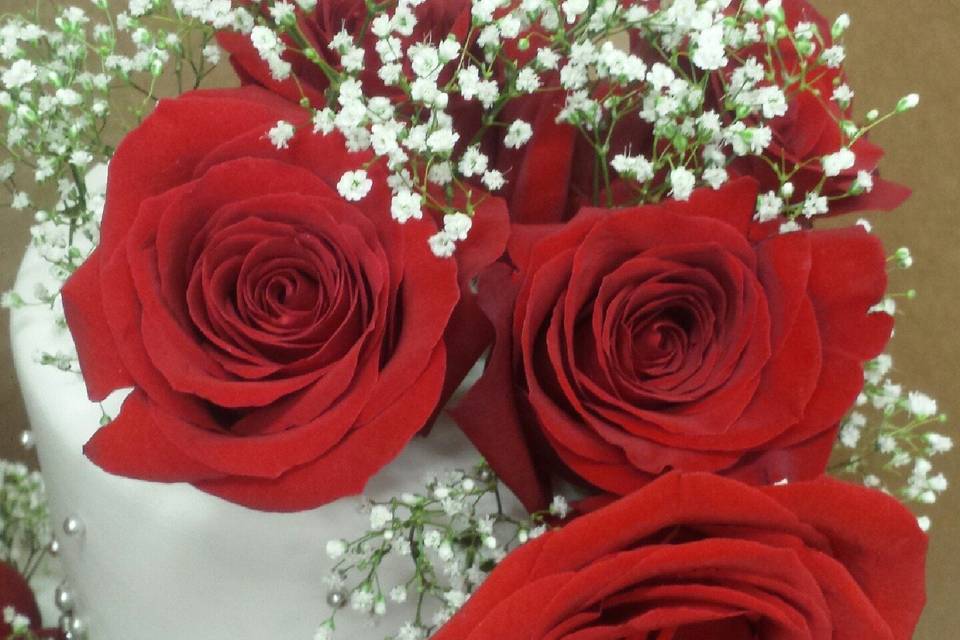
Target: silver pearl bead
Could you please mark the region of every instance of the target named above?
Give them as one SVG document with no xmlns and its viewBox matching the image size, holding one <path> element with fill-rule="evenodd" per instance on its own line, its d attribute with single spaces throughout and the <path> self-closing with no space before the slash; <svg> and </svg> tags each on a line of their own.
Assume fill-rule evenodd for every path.
<svg viewBox="0 0 960 640">
<path fill-rule="evenodd" d="M 56 557 L 59 555 L 60 545 L 59 541 L 54 537 L 50 542 L 48 546 L 48 551 L 51 556 Z"/>
<path fill-rule="evenodd" d="M 58 624 L 59 629 L 65 634 L 69 634 L 73 623 L 74 619 L 72 615 L 68 613 L 64 613 L 59 617 Z"/>
<path fill-rule="evenodd" d="M 35 444 L 35 436 L 32 430 L 26 430 L 21 433 L 20 438 L 20 443 L 25 449 L 30 450 L 34 448 Z"/>
<path fill-rule="evenodd" d="M 485 483 L 489 483 L 493 481 L 495 477 L 491 470 L 487 468 L 482 468 L 479 472 L 477 477 L 480 482 Z"/>
<path fill-rule="evenodd" d="M 69 536 L 76 536 L 82 534 L 84 531 L 84 524 L 77 516 L 71 515 L 66 518 L 63 523 L 63 532 Z"/>
<path fill-rule="evenodd" d="M 84 638 L 87 630 L 87 626 L 83 618 L 73 616 L 69 631 L 73 634 L 75 638 Z"/>
<path fill-rule="evenodd" d="M 336 609 L 344 607 L 347 602 L 347 596 L 343 591 L 335 590 L 329 592 L 326 599 L 329 606 Z"/>
<path fill-rule="evenodd" d="M 64 613 L 70 613 L 74 610 L 75 604 L 75 599 L 72 591 L 68 588 L 66 584 L 62 582 L 56 589 L 54 595 L 54 600 L 58 610 Z"/>
</svg>

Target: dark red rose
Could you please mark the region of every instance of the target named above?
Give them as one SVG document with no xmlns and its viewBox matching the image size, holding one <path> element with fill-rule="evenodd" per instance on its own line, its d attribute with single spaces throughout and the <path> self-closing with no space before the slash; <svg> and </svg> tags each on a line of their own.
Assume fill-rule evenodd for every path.
<svg viewBox="0 0 960 640">
<path fill-rule="evenodd" d="M 821 190 L 822 195 L 830 197 L 846 195 L 856 181 L 858 173 L 862 171 L 875 175 L 884 151 L 864 136 L 848 147 L 856 156 L 855 165 L 836 176 L 826 177 L 820 160 L 822 156 L 835 153 L 848 144 L 839 130 L 839 122 L 853 119 L 852 106 L 843 107 L 831 98 L 835 88 L 846 81 L 843 68 L 832 69 L 820 64 L 806 73 L 806 87 L 802 90 L 795 84 L 787 91 L 788 111 L 786 115 L 766 122 L 774 136 L 763 157 L 749 156 L 737 159 L 730 168 L 733 175 L 750 175 L 761 181 L 760 191 L 779 190 L 780 182 L 770 165 L 770 161 L 790 172 L 795 171 L 790 179 L 800 199 L 824 180 Z M 911 192 L 907 187 L 875 177 L 872 191 L 831 202 L 831 214 L 868 210 L 892 210 L 908 198 Z M 806 0 L 784 0 L 783 5 L 788 25 L 794 29 L 800 22 L 810 22 L 817 26 L 824 41 L 815 54 L 833 46 L 830 23 Z M 778 58 L 783 66 L 783 73 L 799 74 L 801 57 L 791 43 L 782 40 Z M 764 44 L 743 52 L 744 56 L 752 55 L 761 61 L 768 51 Z"/>
<path fill-rule="evenodd" d="M 4 611 L 9 607 L 18 614 L 26 617 L 30 621 L 29 628 L 38 638 L 58 639 L 62 637 L 59 631 L 55 629 L 43 629 L 41 617 L 34 593 L 20 572 L 11 564 L 4 562 L 0 562 L 0 612 Z M 0 614 L 0 638 L 7 638 L 13 631 L 12 626 L 6 621 L 4 616 Z"/>
<path fill-rule="evenodd" d="M 521 119 L 533 125 L 533 137 L 519 149 L 508 148 L 504 143 L 505 127 L 490 127 L 481 133 L 484 116 L 488 114 L 477 101 L 466 101 L 457 93 L 452 95 L 447 109 L 460 136 L 458 151 L 477 143 L 490 160 L 490 166 L 504 173 L 508 181 L 499 195 L 507 200 L 512 221 L 531 224 L 563 222 L 573 216 L 581 205 L 592 203 L 594 191 L 595 151 L 573 126 L 555 122 L 565 102 L 562 92 L 553 91 L 515 98 L 506 104 L 496 119 L 507 123 Z M 291 63 L 293 79 L 276 81 L 247 36 L 233 32 L 220 32 L 217 40 L 229 54 L 232 65 L 243 83 L 260 85 L 296 103 L 306 96 L 315 107 L 325 104 L 329 81 L 317 65 L 295 51 L 288 51 L 284 58 Z M 332 66 L 338 66 L 337 54 L 330 51 L 329 42 L 343 27 L 351 34 L 359 33 L 369 13 L 364 0 L 329 0 L 318 3 L 316 9 L 308 15 L 298 10 L 300 28 L 313 48 Z M 471 25 L 470 0 L 431 0 L 416 8 L 417 23 L 414 34 L 401 39 L 404 47 L 423 41 L 438 42 L 452 34 L 462 43 L 466 41 Z M 401 92 L 382 83 L 377 74 L 381 64 L 375 50 L 376 37 L 368 30 L 360 43 L 367 53 L 366 66 L 360 77 L 367 94 L 401 98 Z M 611 139 L 610 157 L 627 149 L 638 149 L 650 144 L 651 128 L 637 118 L 620 123 Z M 536 47 L 523 51 L 514 48 L 508 54 L 522 65 L 536 53 Z M 545 85 L 559 85 L 556 75 L 545 74 Z"/>
<path fill-rule="evenodd" d="M 433 413 L 441 393 L 448 356 L 459 357 L 461 340 L 471 341 L 469 319 L 452 320 L 462 290 L 477 271 L 501 255 L 508 221 L 502 201 L 487 197 L 475 219 L 475 229 L 458 261 L 435 258 L 426 241 L 438 228 L 431 218 L 400 225 L 390 217 L 390 192 L 379 164 L 369 168 L 374 187 L 362 201 L 349 203 L 334 188 L 342 174 L 372 160 L 369 155 L 347 153 L 341 137 L 312 135 L 306 112 L 259 88 L 194 93 L 160 104 L 154 114 L 124 140 L 111 162 L 101 245 L 64 286 L 64 304 L 91 400 L 100 400 L 117 388 L 134 387 L 117 418 L 95 434 L 84 450 L 93 461 L 111 473 L 158 481 L 187 481 L 208 492 L 241 504 L 270 511 L 310 508 L 362 490 L 367 479 L 396 455 Z M 302 127 L 287 149 L 277 150 L 266 134 L 281 119 Z"/>
<path fill-rule="evenodd" d="M 599 511 L 580 518 L 521 547 L 499 565 L 459 613 L 434 636 L 435 640 L 529 640 L 609 640 L 652 638 L 678 640 L 910 640 L 925 602 L 924 564 L 927 541 L 911 514 L 893 499 L 881 493 L 827 479 L 760 489 L 709 474 L 671 474 Z"/>
<path fill-rule="evenodd" d="M 615 211 L 586 209 L 565 226 L 515 227 L 508 253 L 517 270 L 501 265 L 486 271 L 480 282 L 481 306 L 496 327 L 496 341 L 484 374 L 454 415 L 494 468 L 529 508 L 541 506 L 548 494 L 543 476 L 556 469 L 611 493 L 625 495 L 670 469 L 717 472 L 759 483 L 812 478 L 822 473 L 834 441 L 837 424 L 862 387 L 862 362 L 879 354 L 891 334 L 892 317 L 867 311 L 883 296 L 886 282 L 885 259 L 880 242 L 860 228 L 782 234 L 753 245 L 747 238 L 757 193 L 754 181 L 741 178 L 718 191 L 696 190 L 691 200 Z"/>
</svg>

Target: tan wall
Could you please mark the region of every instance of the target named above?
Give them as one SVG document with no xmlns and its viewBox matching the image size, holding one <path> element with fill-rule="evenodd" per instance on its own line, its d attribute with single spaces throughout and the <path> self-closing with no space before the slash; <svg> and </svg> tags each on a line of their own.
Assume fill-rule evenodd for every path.
<svg viewBox="0 0 960 640">
<path fill-rule="evenodd" d="M 894 277 L 893 290 L 919 289 L 919 299 L 902 305 L 892 350 L 899 379 L 934 395 L 948 415 L 960 420 L 960 390 L 956 381 L 960 356 L 960 300 L 957 295 L 960 276 L 960 140 L 957 136 L 960 100 L 960 0 L 812 0 L 830 18 L 845 10 L 853 17 L 848 66 L 859 109 L 890 107 L 903 94 L 916 90 L 922 96 L 921 108 L 881 129 L 874 138 L 889 154 L 882 166 L 885 176 L 911 185 L 916 195 L 896 214 L 872 217 L 891 251 L 904 244 L 913 250 L 917 266 Z M 920 640 L 944 640 L 960 637 L 960 609 L 955 603 L 956 573 L 960 571 L 960 450 L 945 460 L 949 477 L 956 485 L 937 506 L 928 510 L 934 523 L 929 563 L 929 605 L 916 638 Z M 9 457 L 22 455 L 15 441 L 26 425 L 5 338 L 0 345 L 0 455 Z M 28 221 L 23 215 L 3 211 L 0 238 L 0 288 L 9 288 L 26 241 Z M 33 0 L 0 0 L 0 14 L 34 5 Z M 0 330 L 6 335 L 7 314 L 0 314 Z"/>
</svg>

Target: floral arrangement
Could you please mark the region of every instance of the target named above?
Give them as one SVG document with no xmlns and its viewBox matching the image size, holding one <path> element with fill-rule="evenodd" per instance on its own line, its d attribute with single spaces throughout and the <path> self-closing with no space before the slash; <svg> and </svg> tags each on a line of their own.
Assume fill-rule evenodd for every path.
<svg viewBox="0 0 960 640">
<path fill-rule="evenodd" d="M 133 0 L 120 8 L 95 0 L 96 16 L 76 7 L 4 17 L 0 29 L 0 106 L 6 114 L 0 175 L 12 207 L 34 213 L 33 242 L 63 287 L 5 294 L 6 306 L 46 304 L 60 311 L 76 342 L 76 353 L 45 353 L 42 362 L 82 373 L 91 401 L 133 387 L 118 415 L 107 415 L 83 453 L 109 473 L 158 482 L 185 482 L 228 501 L 266 511 L 302 511 L 363 492 L 366 482 L 430 425 L 479 360 L 484 374 L 449 411 L 485 459 L 479 467 L 430 479 L 424 492 L 370 505 L 370 531 L 326 545 L 337 566 L 329 581 L 331 613 L 316 638 L 334 638 L 341 608 L 375 618 L 389 605 L 417 607 L 393 639 L 699 637 L 910 638 L 923 606 L 926 516 L 918 520 L 897 502 L 931 504 L 949 483 L 931 461 L 953 448 L 934 400 L 891 380 L 887 346 L 900 293 L 887 292 L 887 271 L 912 265 L 909 249 L 885 250 L 864 219 L 820 229 L 822 218 L 897 208 L 910 191 L 877 174 L 883 151 L 868 139 L 873 128 L 918 106 L 916 94 L 858 118 L 844 68 L 847 15 L 829 21 L 804 0 L 270 0 L 255 1 Z M 240 88 L 201 88 L 222 58 L 229 58 Z M 409 581 L 384 586 L 377 571 L 393 557 L 409 564 Z M 501 507 L 508 488 L 532 515 L 518 520 Z M 108 165 L 109 187 L 99 194 L 88 177 Z M 113 106 L 123 93 L 141 96 L 130 111 Z"/>
</svg>

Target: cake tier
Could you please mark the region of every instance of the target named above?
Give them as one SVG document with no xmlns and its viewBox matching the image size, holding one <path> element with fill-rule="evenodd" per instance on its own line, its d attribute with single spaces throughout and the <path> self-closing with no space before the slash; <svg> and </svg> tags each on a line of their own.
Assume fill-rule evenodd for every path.
<svg viewBox="0 0 960 640">
<path fill-rule="evenodd" d="M 266 638 L 310 640 L 327 613 L 325 578 L 333 565 L 324 552 L 328 539 L 356 537 L 368 528 L 368 516 L 361 512 L 361 498 L 347 498 L 311 511 L 286 514 L 258 512 L 220 500 L 187 485 L 150 483 L 111 475 L 92 464 L 82 453 L 82 447 L 99 426 L 101 407 L 88 401 L 80 375 L 37 363 L 39 352 L 72 351 L 68 332 L 56 326 L 52 310 L 41 306 L 18 309 L 10 317 L 15 364 L 36 442 L 67 576 L 78 597 L 78 613 L 88 624 L 91 640 L 262 640 Z M 474 465 L 480 457 L 450 421 L 442 417 L 428 438 L 415 438 L 402 455 L 370 481 L 365 495 L 382 498 L 422 489 L 425 474 Z M 379 639 L 391 634 L 412 615 L 413 604 L 391 605 L 377 627 L 349 611 L 338 616 L 336 638 L 351 640 Z M 28 251 L 18 276 L 17 291 L 31 292 L 37 282 L 49 280 L 47 265 L 32 249 Z M 64 536 L 62 522 L 72 516 L 84 524 L 81 534 Z M 122 392 L 104 403 L 108 414 L 115 415 L 122 399 Z M 401 577 L 388 574 L 386 590 Z"/>
</svg>

